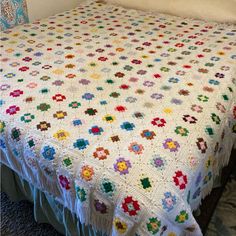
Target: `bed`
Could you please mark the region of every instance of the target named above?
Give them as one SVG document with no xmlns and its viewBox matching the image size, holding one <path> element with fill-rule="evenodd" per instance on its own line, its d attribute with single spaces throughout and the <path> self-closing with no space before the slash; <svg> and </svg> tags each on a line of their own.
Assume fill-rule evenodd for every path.
<svg viewBox="0 0 236 236">
<path fill-rule="evenodd" d="M 223 166 L 227 165 L 232 148 L 235 142 L 236 96 L 235 88 L 236 54 L 236 27 L 232 24 L 222 24 L 124 8 L 95 1 L 88 1 L 72 10 L 4 32 L 1 36 L 1 78 L 0 82 L 1 96 L 0 131 L 1 163 L 5 164 L 38 189 L 53 196 L 57 201 L 77 216 L 81 224 L 91 225 L 95 231 L 101 231 L 107 235 L 202 235 L 200 228 L 195 219 L 192 212 L 198 208 L 202 200 L 212 189 L 214 180 Z"/>
</svg>

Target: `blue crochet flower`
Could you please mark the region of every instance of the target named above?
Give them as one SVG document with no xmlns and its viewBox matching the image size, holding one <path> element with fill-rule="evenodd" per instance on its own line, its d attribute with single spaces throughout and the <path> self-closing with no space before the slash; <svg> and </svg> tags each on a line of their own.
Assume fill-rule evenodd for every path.
<svg viewBox="0 0 236 236">
<path fill-rule="evenodd" d="M 75 143 L 73 145 L 74 147 L 80 149 L 78 150 L 82 150 L 86 148 L 88 146 L 86 145 L 90 145 L 89 144 L 88 140 L 81 139 L 77 139 Z"/>
<path fill-rule="evenodd" d="M 90 130 L 89 128 L 89 133 L 95 135 L 102 135 L 100 134 L 104 131 L 103 128 L 97 126 L 93 126 L 93 128 L 92 126 Z"/>
<path fill-rule="evenodd" d="M 94 95 L 90 93 L 85 93 L 82 97 L 83 99 L 88 100 L 92 100 L 94 97 Z"/>
<path fill-rule="evenodd" d="M 73 121 L 73 125 L 76 126 L 82 125 L 82 121 L 80 119 L 76 119 L 74 120 Z"/>
<path fill-rule="evenodd" d="M 54 148 L 50 146 L 46 146 L 43 148 L 42 155 L 43 157 L 48 160 L 53 160 L 56 153 Z"/>
<path fill-rule="evenodd" d="M 167 192 L 165 193 L 164 194 L 165 198 L 161 200 L 163 201 L 162 202 L 163 208 L 169 212 L 170 211 L 174 208 L 174 206 L 176 203 L 176 196 L 172 195 L 171 192 Z"/>
<path fill-rule="evenodd" d="M 125 130 L 128 131 L 132 131 L 134 129 L 135 125 L 133 123 L 127 122 L 123 122 L 123 123 L 120 127 Z"/>
</svg>

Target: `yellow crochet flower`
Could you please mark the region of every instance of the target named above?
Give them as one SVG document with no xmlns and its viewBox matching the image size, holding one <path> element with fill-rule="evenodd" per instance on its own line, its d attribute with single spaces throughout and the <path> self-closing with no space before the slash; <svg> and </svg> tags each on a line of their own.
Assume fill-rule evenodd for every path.
<svg viewBox="0 0 236 236">
<path fill-rule="evenodd" d="M 113 222 L 113 224 L 115 228 L 119 234 L 123 234 L 127 231 L 127 227 L 128 228 L 126 223 L 120 219 L 121 218 L 116 217 Z"/>
<path fill-rule="evenodd" d="M 65 71 L 61 69 L 57 69 L 51 72 L 55 73 L 54 74 L 58 75 L 62 75 L 64 72 Z"/>
<path fill-rule="evenodd" d="M 90 78 L 97 80 L 101 78 L 101 75 L 99 74 L 94 73 L 90 75 Z"/>
<path fill-rule="evenodd" d="M 170 108 L 166 108 L 162 111 L 167 114 L 170 114 L 174 111 Z"/>
<path fill-rule="evenodd" d="M 107 123 L 111 123 L 115 121 L 116 118 L 113 116 L 108 114 L 106 115 L 101 119 L 103 120 L 107 122 Z"/>
<path fill-rule="evenodd" d="M 52 136 L 55 138 L 60 141 L 65 140 L 66 140 L 69 135 L 69 132 L 68 132 L 64 130 L 59 130 Z"/>
</svg>

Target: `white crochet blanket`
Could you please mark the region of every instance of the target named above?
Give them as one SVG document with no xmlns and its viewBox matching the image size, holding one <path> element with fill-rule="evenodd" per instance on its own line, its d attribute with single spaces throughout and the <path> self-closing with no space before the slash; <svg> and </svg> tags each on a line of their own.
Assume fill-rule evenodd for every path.
<svg viewBox="0 0 236 236">
<path fill-rule="evenodd" d="M 196 209 L 204 196 L 210 192 L 214 179 L 220 167 L 227 164 L 234 140 L 236 110 L 235 97 L 236 25 L 222 25 L 148 12 L 128 10 L 115 6 L 89 1 L 70 11 L 27 25 L 21 26 L 1 34 L 1 71 L 0 86 L 1 94 L 0 133 L 0 145 L 4 154 L 1 160 L 40 189 L 49 193 L 78 216 L 82 223 L 90 224 L 97 230 L 101 230 L 108 235 L 192 235 L 196 236 L 201 235 L 201 231 L 192 214 L 192 210 Z"/>
</svg>

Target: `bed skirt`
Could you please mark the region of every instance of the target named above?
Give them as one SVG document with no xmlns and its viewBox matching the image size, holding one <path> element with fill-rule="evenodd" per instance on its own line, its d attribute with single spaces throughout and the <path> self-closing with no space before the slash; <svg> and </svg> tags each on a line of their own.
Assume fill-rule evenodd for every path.
<svg viewBox="0 0 236 236">
<path fill-rule="evenodd" d="M 84 236 L 82 235 L 91 236 L 104 236 L 106 235 L 95 231 L 92 227 L 81 224 L 74 214 L 55 200 L 54 197 L 47 193 L 45 193 L 38 189 L 18 175 L 18 174 L 5 165 L 0 163 L 1 173 L 1 191 L 5 192 L 9 197 L 13 201 L 28 200 L 34 204 L 34 216 L 35 220 L 39 223 L 48 223 L 52 225 L 57 231 L 67 236 Z"/>
</svg>

